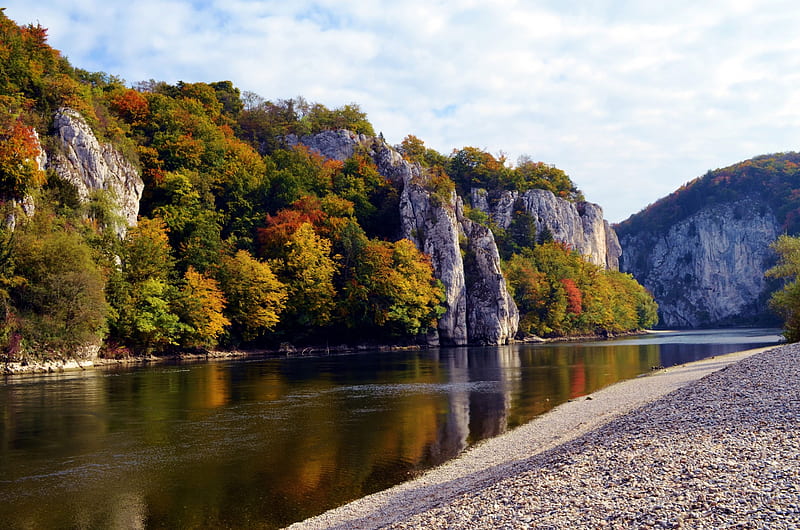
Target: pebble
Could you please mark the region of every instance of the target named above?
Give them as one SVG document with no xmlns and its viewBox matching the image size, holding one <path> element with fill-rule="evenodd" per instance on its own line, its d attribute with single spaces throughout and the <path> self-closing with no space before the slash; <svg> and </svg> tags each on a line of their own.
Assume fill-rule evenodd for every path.
<svg viewBox="0 0 800 530">
<path fill-rule="evenodd" d="M 569 442 L 518 463 L 499 477 L 403 520 L 390 523 L 386 528 L 523 528 L 546 529 L 596 528 L 800 529 L 800 345 L 787 345 L 744 359 Z"/>
</svg>

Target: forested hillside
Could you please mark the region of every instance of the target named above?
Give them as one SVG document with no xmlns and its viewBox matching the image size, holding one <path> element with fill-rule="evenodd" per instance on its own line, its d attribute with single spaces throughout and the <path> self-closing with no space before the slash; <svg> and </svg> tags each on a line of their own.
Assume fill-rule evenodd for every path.
<svg viewBox="0 0 800 530">
<path fill-rule="evenodd" d="M 704 176 L 693 179 L 674 192 L 652 204 L 615 227 L 621 238 L 633 232 L 662 230 L 698 212 L 702 208 L 746 198 L 761 202 L 774 211 L 783 231 L 794 234 L 800 231 L 800 153 L 790 152 L 758 156 L 721 169 L 707 172 Z"/>
<path fill-rule="evenodd" d="M 400 342 L 423 336 L 447 310 L 441 282 L 435 278 L 430 258 L 407 239 L 400 239 L 398 204 L 402 190 L 379 172 L 369 155 L 357 152 L 346 161 L 330 160 L 296 142 L 298 138 L 328 130 L 345 129 L 383 143 L 356 103 L 333 109 L 300 99 L 270 101 L 250 93 L 243 94 L 230 82 L 168 84 L 152 80 L 128 85 L 116 76 L 77 69 L 47 44 L 47 31 L 39 26 L 19 26 L 0 12 L 0 224 L 0 349 L 8 359 L 25 355 L 78 354 L 90 345 L 102 345 L 105 355 L 216 347 L 276 347 L 279 343 L 332 344 L 351 341 Z M 469 213 L 475 221 L 492 227 L 503 251 L 512 288 L 523 313 L 524 331 L 546 334 L 622 331 L 652 325 L 655 311 L 651 297 L 629 276 L 588 264 L 581 256 L 534 229 L 523 214 L 506 233 L 478 210 Z M 396 148 L 407 160 L 420 164 L 427 189 L 444 197 L 456 189 L 465 198 L 473 187 L 514 190 L 541 188 L 573 201 L 582 197 L 567 175 L 553 166 L 523 159 L 513 168 L 503 159 L 469 146 L 445 156 L 424 146 L 422 141 L 410 135 Z M 71 157 L 54 129 L 54 115 L 71 117 L 75 110 L 103 146 L 133 166 L 143 182 L 136 225 L 128 227 L 121 210 L 119 193 L 107 187 L 83 192 L 56 172 L 58 163 Z"/>
</svg>

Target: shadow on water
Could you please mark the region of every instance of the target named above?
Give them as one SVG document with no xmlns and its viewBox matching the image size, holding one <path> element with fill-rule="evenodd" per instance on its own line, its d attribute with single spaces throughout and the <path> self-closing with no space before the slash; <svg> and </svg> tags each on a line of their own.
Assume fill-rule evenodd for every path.
<svg viewBox="0 0 800 530">
<path fill-rule="evenodd" d="M 657 368 L 778 342 L 775 330 L 721 330 L 710 332 L 665 333 L 614 341 L 561 344 L 466 348 L 152 367 L 115 372 L 96 371 L 35 378 L 12 378 L 0 387 L 0 518 L 8 527 L 280 527 L 405 480 L 460 453 L 471 444 L 524 423 L 563 402 Z"/>
</svg>

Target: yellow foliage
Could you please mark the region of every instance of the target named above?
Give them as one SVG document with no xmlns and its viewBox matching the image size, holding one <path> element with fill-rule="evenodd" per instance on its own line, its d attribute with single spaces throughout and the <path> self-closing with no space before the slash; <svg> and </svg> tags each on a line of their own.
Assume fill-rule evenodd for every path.
<svg viewBox="0 0 800 530">
<path fill-rule="evenodd" d="M 254 258 L 246 251 L 240 250 L 233 256 L 224 258 L 219 276 L 222 287 L 228 301 L 228 313 L 233 323 L 241 328 L 242 336 L 245 340 L 252 340 L 265 332 L 273 329 L 279 321 L 279 316 L 285 307 L 288 296 L 286 286 L 278 280 L 269 265 Z"/>
<path fill-rule="evenodd" d="M 197 272 L 191 266 L 184 275 L 185 284 L 182 290 L 181 302 L 184 322 L 193 328 L 187 331 L 191 338 L 188 342 L 189 345 L 202 346 L 213 346 L 226 327 L 230 325 L 230 321 L 223 315 L 223 310 L 226 304 L 225 298 L 216 281 Z"/>
</svg>

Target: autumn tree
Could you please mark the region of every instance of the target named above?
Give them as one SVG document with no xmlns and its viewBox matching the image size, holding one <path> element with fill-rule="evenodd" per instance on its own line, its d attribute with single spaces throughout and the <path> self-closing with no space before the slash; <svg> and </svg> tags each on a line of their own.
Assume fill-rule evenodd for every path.
<svg viewBox="0 0 800 530">
<path fill-rule="evenodd" d="M 150 113 L 148 100 L 137 90 L 127 89 L 116 95 L 110 100 L 110 108 L 114 111 L 128 123 L 134 126 L 140 127 L 145 125 Z"/>
<path fill-rule="evenodd" d="M 657 323 L 657 305 L 650 294 L 629 274 L 604 269 L 591 263 L 583 256 L 560 243 L 550 242 L 525 249 L 504 262 L 504 273 L 520 313 L 520 330 L 525 333 L 532 333 L 540 335 L 567 335 L 581 333 L 604 334 L 649 328 Z"/>
<path fill-rule="evenodd" d="M 254 258 L 247 251 L 239 250 L 234 255 L 223 258 L 218 276 L 219 282 L 228 302 L 226 313 L 236 333 L 245 341 L 251 341 L 274 329 L 278 323 L 288 298 L 286 286 L 280 282 L 267 263 Z"/>
<path fill-rule="evenodd" d="M 216 280 L 209 278 L 189 267 L 184 276 L 182 288 L 176 302 L 177 312 L 181 320 L 181 342 L 182 346 L 207 348 L 214 347 L 230 322 L 223 313 L 226 303 L 224 295 L 220 289 Z"/>
<path fill-rule="evenodd" d="M 285 314 L 288 325 L 306 329 L 310 326 L 324 326 L 330 324 L 333 314 L 336 293 L 333 281 L 337 266 L 331 253 L 331 241 L 318 236 L 310 223 L 304 221 L 286 243 L 283 256 L 271 262 L 282 282 L 287 285 L 288 297 Z"/>
<path fill-rule="evenodd" d="M 583 196 L 565 172 L 552 165 L 537 161 L 533 161 L 528 155 L 521 155 L 518 160 L 511 177 L 514 187 L 519 191 L 524 191 L 530 189 L 543 189 L 551 192 L 562 198 L 579 201 L 584 200 Z"/>
<path fill-rule="evenodd" d="M 398 335 L 412 336 L 422 333 L 435 326 L 438 318 L 444 313 L 444 291 L 440 282 L 434 278 L 430 260 L 407 239 L 392 243 L 383 241 L 362 239 L 359 248 L 359 258 L 353 263 L 354 273 L 342 288 L 346 301 L 348 326 L 363 329 L 378 329 Z"/>
<path fill-rule="evenodd" d="M 37 158 L 40 154 L 40 148 L 33 128 L 25 125 L 20 117 L 7 113 L 11 111 L 8 104 L 9 98 L 0 97 L 0 199 L 22 199 L 26 194 L 42 185 L 45 180 L 45 171 L 38 166 Z"/>
<path fill-rule="evenodd" d="M 434 150 L 425 146 L 424 141 L 413 135 L 409 135 L 404 138 L 399 147 L 400 151 L 407 160 L 418 163 L 423 167 L 432 167 L 436 166 L 445 167 L 448 161 L 447 157 Z"/>
</svg>

